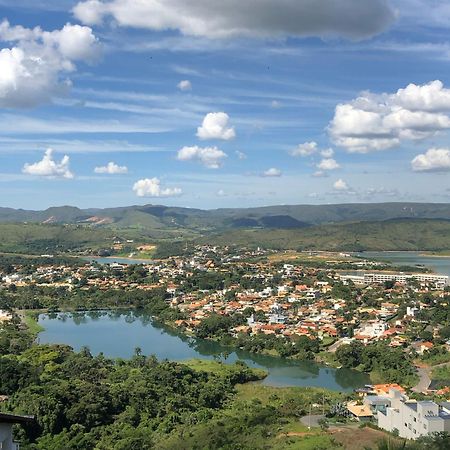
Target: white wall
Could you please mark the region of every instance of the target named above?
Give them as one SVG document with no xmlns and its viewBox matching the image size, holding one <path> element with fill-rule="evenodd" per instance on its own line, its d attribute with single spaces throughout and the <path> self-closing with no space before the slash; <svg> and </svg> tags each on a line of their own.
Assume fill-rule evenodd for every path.
<svg viewBox="0 0 450 450">
<path fill-rule="evenodd" d="M 13 447 L 12 436 L 12 424 L 10 424 L 0 423 L 0 442 L 2 445 L 0 448 L 3 450 L 15 450 L 15 444 Z"/>
</svg>

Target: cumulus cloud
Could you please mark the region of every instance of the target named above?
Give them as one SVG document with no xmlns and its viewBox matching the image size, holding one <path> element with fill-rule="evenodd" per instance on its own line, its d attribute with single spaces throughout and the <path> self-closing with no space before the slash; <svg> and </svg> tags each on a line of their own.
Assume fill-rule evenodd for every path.
<svg viewBox="0 0 450 450">
<path fill-rule="evenodd" d="M 321 160 L 319 164 L 317 164 L 317 168 L 321 170 L 322 171 L 326 171 L 335 170 L 339 168 L 340 168 L 340 166 L 337 162 L 337 161 L 332 158 L 325 158 Z"/>
<path fill-rule="evenodd" d="M 233 139 L 236 135 L 234 128 L 228 126 L 229 122 L 229 117 L 227 113 L 221 112 L 217 112 L 213 113 L 208 113 L 204 118 L 201 126 L 197 130 L 197 135 L 200 139 L 205 140 L 212 139 L 229 140 Z"/>
<path fill-rule="evenodd" d="M 274 168 L 269 168 L 268 170 L 264 171 L 262 175 L 265 177 L 281 177 L 282 173 L 280 169 L 276 168 L 272 167 Z"/>
<path fill-rule="evenodd" d="M 221 166 L 223 161 L 228 155 L 217 147 L 206 147 L 192 146 L 190 147 L 186 146 L 178 151 L 177 155 L 177 159 L 181 161 L 195 161 L 199 162 L 206 167 L 212 169 L 217 169 Z"/>
<path fill-rule="evenodd" d="M 331 148 L 326 148 L 328 149 L 321 150 L 321 152 L 320 153 L 323 158 L 329 158 L 333 157 L 334 153 L 334 150 Z"/>
<path fill-rule="evenodd" d="M 450 129 L 450 89 L 444 88 L 443 83 L 437 80 L 424 85 L 411 84 L 393 94 L 384 94 L 378 95 L 366 92 L 351 102 L 337 105 L 335 110 L 335 114 L 328 128 L 333 141 L 338 145 L 345 148 L 350 152 L 364 153 L 389 149 L 399 145 L 404 141 L 414 141 L 427 138 Z"/>
<path fill-rule="evenodd" d="M 239 151 L 236 151 L 235 153 L 239 160 L 243 160 L 247 159 L 247 154 L 243 152 Z"/>
<path fill-rule="evenodd" d="M 426 153 L 417 155 L 411 162 L 412 169 L 417 172 L 450 171 L 450 149 L 446 148 L 430 148 Z"/>
<path fill-rule="evenodd" d="M 182 190 L 179 188 L 162 188 L 160 179 L 155 177 L 151 178 L 147 178 L 136 181 L 133 186 L 133 190 L 138 197 L 174 197 L 182 195 Z"/>
<path fill-rule="evenodd" d="M 181 80 L 177 85 L 178 89 L 182 91 L 189 91 L 192 89 L 192 85 L 190 81 L 188 80 Z"/>
<path fill-rule="evenodd" d="M 26 163 L 21 171 L 26 174 L 50 178 L 63 178 L 70 179 L 74 177 L 73 173 L 71 172 L 69 167 L 70 161 L 67 155 L 63 156 L 60 162 L 55 161 L 53 158 L 53 150 L 49 147 L 45 152 L 45 153 L 41 161 L 34 163 Z"/>
<path fill-rule="evenodd" d="M 89 0 L 78 3 L 72 10 L 78 19 L 89 25 L 99 24 L 109 15 L 121 26 L 144 28 L 158 31 L 169 30 L 177 30 L 185 35 L 212 38 L 227 38 L 239 36 L 264 37 L 305 36 L 337 36 L 352 39 L 363 39 L 378 34 L 389 26 L 395 19 L 395 14 L 388 0 L 310 0 L 248 0 L 244 2 L 237 0 L 212 1 L 208 0 L 173 0 L 169 1 L 159 0 Z"/>
<path fill-rule="evenodd" d="M 341 178 L 337 180 L 333 185 L 334 190 L 341 192 L 345 192 L 350 190 L 350 188 L 346 182 L 342 179 Z"/>
<path fill-rule="evenodd" d="M 124 174 L 128 173 L 128 168 L 125 166 L 120 166 L 113 162 L 109 162 L 104 166 L 95 167 L 94 172 L 100 174 L 111 174 L 109 175 L 118 174 Z"/>
<path fill-rule="evenodd" d="M 20 26 L 12 26 L 5 19 L 0 25 L 0 41 L 11 43 L 11 48 L 4 48 L 0 50 L 0 107 L 12 108 L 17 107 L 32 107 L 42 103 L 50 101 L 52 97 L 63 94 L 71 85 L 66 75 L 76 70 L 75 61 L 93 62 L 99 56 L 100 44 L 90 28 L 86 26 L 67 24 L 61 29 L 48 32 L 38 27 L 31 29 Z"/>
<path fill-rule="evenodd" d="M 312 155 L 318 152 L 318 145 L 316 142 L 312 141 L 311 142 L 307 142 L 300 144 L 294 149 L 290 152 L 291 155 L 297 157 L 297 156 L 304 157 Z"/>
</svg>

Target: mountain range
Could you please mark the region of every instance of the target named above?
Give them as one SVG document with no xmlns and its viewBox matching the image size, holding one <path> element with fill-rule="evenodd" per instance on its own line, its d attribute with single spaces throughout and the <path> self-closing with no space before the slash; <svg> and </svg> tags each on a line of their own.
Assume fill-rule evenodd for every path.
<svg viewBox="0 0 450 450">
<path fill-rule="evenodd" d="M 21 223 L 26 222 L 50 224 L 80 224 L 91 227 L 156 229 L 194 230 L 201 233 L 222 231 L 243 228 L 274 229 L 299 229 L 311 226 L 347 222 L 380 221 L 396 219 L 437 219 L 450 220 L 450 203 L 415 203 L 393 202 L 391 203 L 364 203 L 317 205 L 283 205 L 249 208 L 235 208 L 206 210 L 158 205 L 139 205 L 102 209 L 96 208 L 82 209 L 70 206 L 53 207 L 40 211 L 6 208 L 0 208 L 0 223 Z"/>
</svg>

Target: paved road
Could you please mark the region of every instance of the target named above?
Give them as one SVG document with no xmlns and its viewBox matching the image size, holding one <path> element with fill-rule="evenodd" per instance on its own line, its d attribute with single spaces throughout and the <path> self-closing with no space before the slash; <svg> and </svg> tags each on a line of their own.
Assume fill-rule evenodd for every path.
<svg viewBox="0 0 450 450">
<path fill-rule="evenodd" d="M 424 368 L 417 368 L 417 373 L 420 379 L 417 385 L 412 388 L 412 391 L 416 392 L 425 393 L 428 389 L 431 383 L 431 373 L 433 369 L 440 367 L 449 366 L 450 362 L 447 362 Z"/>
<path fill-rule="evenodd" d="M 337 348 L 338 348 L 345 343 L 344 342 L 343 339 L 340 339 L 328 347 L 327 351 L 331 352 L 332 353 L 336 352 Z"/>
<path fill-rule="evenodd" d="M 417 373 L 420 378 L 420 379 L 417 385 L 412 388 L 412 391 L 422 393 L 426 393 L 431 383 L 431 377 L 430 379 L 431 369 L 429 368 L 417 368 Z"/>
<path fill-rule="evenodd" d="M 308 427 L 318 427 L 320 426 L 319 421 L 325 417 L 325 416 L 320 414 L 318 415 L 308 415 L 304 416 L 299 420 L 303 423 L 302 424 Z"/>
</svg>

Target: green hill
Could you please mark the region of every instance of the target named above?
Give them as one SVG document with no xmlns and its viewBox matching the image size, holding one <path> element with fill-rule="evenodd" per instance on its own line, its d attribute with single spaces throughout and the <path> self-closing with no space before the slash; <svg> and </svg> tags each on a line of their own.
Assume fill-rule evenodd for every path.
<svg viewBox="0 0 450 450">
<path fill-rule="evenodd" d="M 78 226 L 67 225 L 63 226 L 59 225 L 25 224 L 0 224 L 0 234 L 2 238 L 0 241 L 0 252 L 27 253 L 31 254 L 64 253 L 70 251 L 76 251 L 83 250 L 87 248 L 95 248 L 110 247 L 113 240 L 113 233 L 111 230 L 97 229 L 88 229 Z"/>
<path fill-rule="evenodd" d="M 409 250 L 427 250 L 434 251 L 450 249 L 450 221 L 446 220 L 408 219 L 394 219 L 385 221 L 369 222 L 360 222 L 312 226 L 307 228 L 283 230 L 277 229 L 244 229 L 227 231 L 222 233 L 217 233 L 202 238 L 199 242 L 221 245 L 227 245 L 231 244 L 257 247 L 258 246 L 277 249 L 356 251 Z"/>
<path fill-rule="evenodd" d="M 441 219 L 450 220 L 450 204 L 442 203 L 398 203 L 319 205 L 283 205 L 254 208 L 205 210 L 157 205 L 135 205 L 126 207 L 99 209 L 81 209 L 69 206 L 53 207 L 43 211 L 31 211 L 7 208 L 0 208 L 0 223 L 14 223 L 23 222 L 65 224 L 83 224 L 91 227 L 112 228 L 132 228 L 144 230 L 157 230 L 160 236 L 162 230 L 166 230 L 168 238 L 175 231 L 186 231 L 188 235 L 241 228 L 259 228 L 300 229 L 308 226 L 335 223 L 369 221 L 380 221 L 394 219 Z"/>
</svg>

